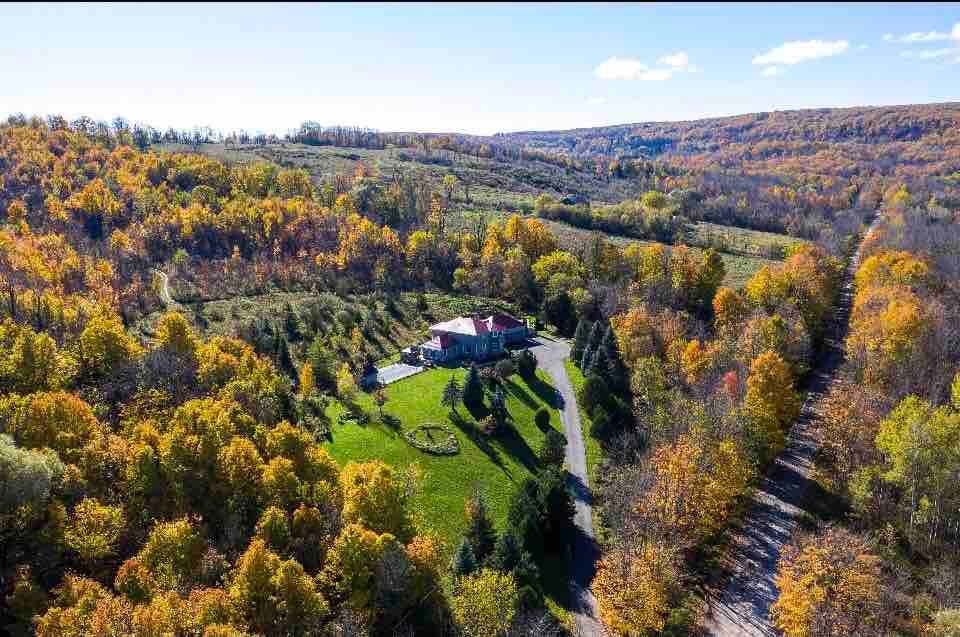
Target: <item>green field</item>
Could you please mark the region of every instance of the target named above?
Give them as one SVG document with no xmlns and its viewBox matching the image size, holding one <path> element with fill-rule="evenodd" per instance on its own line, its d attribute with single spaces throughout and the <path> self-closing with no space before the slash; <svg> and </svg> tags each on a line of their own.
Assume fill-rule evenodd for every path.
<svg viewBox="0 0 960 637">
<path fill-rule="evenodd" d="M 381 423 L 370 394 L 358 394 L 357 404 L 371 416 L 369 424 L 337 424 L 343 405 L 335 400 L 327 410 L 332 424 L 332 441 L 328 443 L 329 449 L 340 464 L 378 459 L 399 468 L 417 464 L 422 474 L 421 484 L 414 498 L 417 529 L 437 535 L 447 543 L 447 550 L 452 551 L 465 526 L 463 502 L 478 486 L 484 495 L 498 529 L 503 529 L 510 500 L 515 490 L 523 480 L 539 471 L 538 453 L 542 447 L 544 435 L 534 424 L 533 413 L 542 406 L 551 410 L 551 426 L 559 430 L 559 414 L 546 401 L 554 391 L 543 372 L 538 371 L 537 380 L 528 383 L 518 375 L 512 376 L 505 385 L 508 407 L 515 430 L 489 439 L 477 428 L 475 417 L 461 404 L 456 418 L 440 401 L 444 386 L 452 374 L 462 383 L 467 373 L 464 369 L 434 368 L 390 385 L 385 389 L 389 399 L 383 411 L 400 421 L 396 429 Z M 453 456 L 437 456 L 419 450 L 406 443 L 402 433 L 424 423 L 437 423 L 451 426 L 458 438 L 462 452 Z"/>
<path fill-rule="evenodd" d="M 719 252 L 726 269 L 726 273 L 723 284 L 729 287 L 737 288 L 741 287 L 751 278 L 753 274 L 765 265 L 777 263 L 778 259 L 725 252 Z M 575 252 L 588 241 L 594 231 L 576 227 L 565 223 L 544 219 L 543 221 L 557 237 L 562 247 Z M 605 239 L 622 246 L 631 243 L 651 244 L 655 242 L 617 235 L 602 233 Z M 771 235 L 781 237 L 789 242 L 794 242 L 793 238 L 782 235 Z M 729 228 L 729 230 L 739 232 L 753 232 L 735 228 Z M 692 246 L 693 251 L 701 249 Z"/>
<path fill-rule="evenodd" d="M 710 247 L 724 253 L 773 259 L 782 259 L 786 249 L 793 244 L 806 243 L 806 240 L 786 235 L 721 225 L 705 222 L 697 222 L 688 226 L 686 237 L 688 244 L 703 248 Z"/>
</svg>

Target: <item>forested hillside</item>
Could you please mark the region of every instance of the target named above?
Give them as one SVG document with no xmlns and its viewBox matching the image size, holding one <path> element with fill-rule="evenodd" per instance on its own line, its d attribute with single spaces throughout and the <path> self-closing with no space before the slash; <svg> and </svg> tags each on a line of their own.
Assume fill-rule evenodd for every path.
<svg viewBox="0 0 960 637">
<path fill-rule="evenodd" d="M 386 388 L 357 386 L 377 361 L 419 341 L 432 320 L 506 310 L 571 343 L 569 371 L 584 427 L 598 530 L 598 570 L 592 586 L 603 623 L 617 634 L 690 634 L 702 613 L 701 585 L 717 576 L 718 557 L 756 483 L 782 450 L 841 285 L 844 267 L 870 218 L 881 214 L 879 230 L 866 239 L 842 376 L 818 427 L 823 444 L 809 526 L 782 560 L 773 620 L 785 634 L 954 634 L 960 603 L 957 502 L 960 438 L 960 288 L 960 143 L 953 105 L 793 113 L 498 137 L 386 133 L 305 125 L 285 138 L 168 131 L 114 122 L 13 117 L 0 127 L 0 622 L 12 634 L 67 635 L 552 635 L 571 630 L 573 607 L 565 584 L 574 526 L 555 389 L 526 349 L 485 368 L 441 366 Z"/>
</svg>

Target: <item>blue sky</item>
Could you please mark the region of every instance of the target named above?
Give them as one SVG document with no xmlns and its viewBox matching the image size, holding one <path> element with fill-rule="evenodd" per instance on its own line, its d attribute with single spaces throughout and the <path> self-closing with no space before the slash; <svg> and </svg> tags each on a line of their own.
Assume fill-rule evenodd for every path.
<svg viewBox="0 0 960 637">
<path fill-rule="evenodd" d="M 605 4 L 324 5 L 320 4 L 256 5 L 0 5 L 0 113 L 87 115 L 104 120 L 118 115 L 159 126 L 285 131 L 308 119 L 327 124 L 361 125 L 386 130 L 454 131 L 487 134 L 499 131 L 551 129 L 656 120 L 672 120 L 794 108 L 960 101 L 960 4 L 828 5 L 629 5 Z"/>
</svg>

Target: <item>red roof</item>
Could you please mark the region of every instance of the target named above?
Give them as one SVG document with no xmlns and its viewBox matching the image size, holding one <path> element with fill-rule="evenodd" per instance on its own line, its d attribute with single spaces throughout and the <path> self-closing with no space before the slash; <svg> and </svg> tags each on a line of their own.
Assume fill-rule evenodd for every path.
<svg viewBox="0 0 960 637">
<path fill-rule="evenodd" d="M 525 326 L 522 322 L 509 315 L 502 313 L 492 315 L 491 320 L 492 324 L 498 331 L 512 329 Z"/>
</svg>

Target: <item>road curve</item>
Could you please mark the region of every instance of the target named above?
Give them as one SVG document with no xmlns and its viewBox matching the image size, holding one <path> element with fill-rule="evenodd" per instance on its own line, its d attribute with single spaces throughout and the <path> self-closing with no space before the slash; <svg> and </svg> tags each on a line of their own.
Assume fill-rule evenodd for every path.
<svg viewBox="0 0 960 637">
<path fill-rule="evenodd" d="M 536 357 L 539 365 L 552 379 L 562 398 L 560 415 L 567 441 L 566 450 L 566 462 L 569 486 L 574 496 L 576 536 L 573 547 L 572 570 L 570 583 L 572 607 L 576 624 L 576 634 L 583 637 L 598 637 L 606 634 L 597 617 L 596 601 L 590 589 L 595 570 L 597 551 L 592 524 L 592 502 L 586 464 L 586 456 L 580 418 L 573 387 L 564 366 L 564 361 L 569 357 L 570 347 L 564 342 L 538 337 L 530 350 Z"/>
<path fill-rule="evenodd" d="M 750 511 L 737 534 L 732 540 L 724 564 L 728 577 L 720 590 L 707 593 L 707 615 L 703 624 L 706 634 L 718 637 L 766 637 L 778 634 L 770 623 L 769 610 L 777 595 L 774 579 L 777 564 L 783 545 L 789 542 L 802 512 L 802 505 L 818 444 L 810 425 L 815 421 L 818 408 L 844 358 L 844 342 L 853 299 L 853 276 L 860 262 L 863 241 L 845 270 L 841 293 L 829 321 L 823 349 L 807 382 L 807 393 L 799 418 L 790 430 L 784 451 L 775 461 L 754 496 Z M 865 236 L 872 232 L 879 220 L 875 217 Z"/>
</svg>

